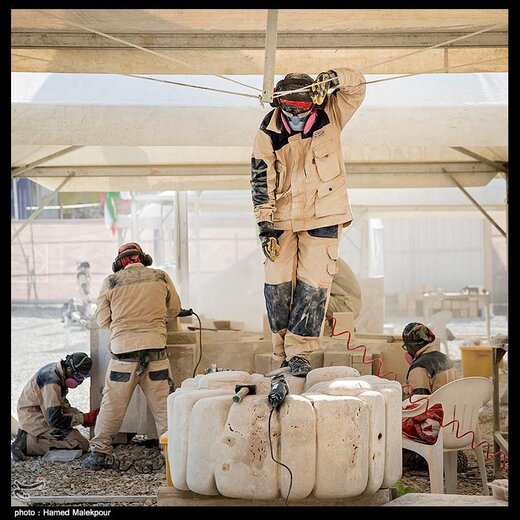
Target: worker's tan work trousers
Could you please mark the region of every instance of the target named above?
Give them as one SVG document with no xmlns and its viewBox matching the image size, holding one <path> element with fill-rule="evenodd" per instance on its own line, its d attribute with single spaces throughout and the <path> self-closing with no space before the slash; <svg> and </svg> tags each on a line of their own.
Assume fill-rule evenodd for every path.
<svg viewBox="0 0 520 520">
<path fill-rule="evenodd" d="M 58 449 L 80 449 L 85 452 L 89 449 L 89 440 L 81 434 L 77 429 L 72 429 L 68 435 L 64 438 L 59 440 L 50 434 L 54 429 L 52 428 L 36 437 L 27 432 L 27 455 L 40 456 L 48 452 L 51 448 Z"/>
<path fill-rule="evenodd" d="M 280 256 L 273 262 L 265 259 L 265 281 L 264 292 L 269 323 L 272 332 L 273 358 L 282 361 L 297 356 L 309 359 L 310 353 L 319 348 L 319 339 L 325 318 L 326 306 L 333 278 L 337 270 L 336 263 L 342 226 L 336 225 L 313 230 L 296 232 L 290 231 L 279 231 Z"/>
<path fill-rule="evenodd" d="M 141 387 L 154 418 L 158 435 L 162 435 L 167 429 L 167 397 L 173 389 L 173 383 L 171 377 L 169 359 L 164 359 L 150 362 L 139 377 L 136 373 L 139 363 L 138 361 L 123 361 L 111 358 L 107 371 L 100 410 L 94 429 L 94 436 L 90 441 L 90 450 L 95 452 L 108 454 L 112 453 L 112 441 L 119 431 L 129 403 L 137 385 Z"/>
</svg>

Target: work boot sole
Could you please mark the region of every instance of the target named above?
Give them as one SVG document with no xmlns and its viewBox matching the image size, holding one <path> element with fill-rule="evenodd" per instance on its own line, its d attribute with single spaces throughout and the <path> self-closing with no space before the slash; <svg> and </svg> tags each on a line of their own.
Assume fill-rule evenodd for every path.
<svg viewBox="0 0 520 520">
<path fill-rule="evenodd" d="M 27 460 L 28 456 L 24 453 L 20 447 L 16 446 L 12 446 L 11 448 L 11 452 L 14 460 L 17 461 L 23 461 Z"/>
</svg>

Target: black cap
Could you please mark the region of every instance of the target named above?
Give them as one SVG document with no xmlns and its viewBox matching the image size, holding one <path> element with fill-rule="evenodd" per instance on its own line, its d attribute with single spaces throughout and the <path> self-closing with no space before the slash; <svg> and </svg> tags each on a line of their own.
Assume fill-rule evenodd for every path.
<svg viewBox="0 0 520 520">
<path fill-rule="evenodd" d="M 74 373 L 89 374 L 92 366 L 92 360 L 86 353 L 80 352 L 76 352 L 66 356 L 65 363 L 72 368 Z"/>
</svg>

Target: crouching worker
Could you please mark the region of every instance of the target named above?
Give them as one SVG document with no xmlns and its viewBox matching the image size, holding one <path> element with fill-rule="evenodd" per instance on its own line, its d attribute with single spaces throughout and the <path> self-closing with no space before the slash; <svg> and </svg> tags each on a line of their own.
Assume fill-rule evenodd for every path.
<svg viewBox="0 0 520 520">
<path fill-rule="evenodd" d="M 90 441 L 91 453 L 84 463 L 84 469 L 104 470 L 107 456 L 113 452 L 112 441 L 119 431 L 129 403 L 137 385 L 141 387 L 154 418 L 158 436 L 162 435 L 167 429 L 167 397 L 174 390 L 166 348 L 167 332 L 167 322 L 176 319 L 181 309 L 179 296 L 168 274 L 160 269 L 151 268 L 152 258 L 143 252 L 139 244 L 132 242 L 121 246 L 111 268 L 115 272 L 104 280 L 97 303 L 96 319 L 99 327 L 111 327 L 110 349 L 112 357 L 107 368 L 99 416 L 95 428 L 94 436 Z"/>
<path fill-rule="evenodd" d="M 71 406 L 66 398 L 69 388 L 75 388 L 91 375 L 92 360 L 86 353 L 76 352 L 57 362 L 48 364 L 39 369 L 24 388 L 18 402 L 17 410 L 20 429 L 11 446 L 11 453 L 15 461 L 26 460 L 27 456 L 40 456 L 52 449 L 80 449 L 88 452 L 89 442 L 74 426 L 81 425 L 86 427 L 95 425 L 98 409 L 85 413 Z"/>
</svg>

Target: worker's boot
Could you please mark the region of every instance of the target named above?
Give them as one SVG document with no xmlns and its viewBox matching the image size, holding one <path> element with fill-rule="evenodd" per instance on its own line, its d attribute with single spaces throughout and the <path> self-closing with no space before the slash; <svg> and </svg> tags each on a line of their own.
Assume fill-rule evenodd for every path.
<svg viewBox="0 0 520 520">
<path fill-rule="evenodd" d="M 291 375 L 300 377 L 304 377 L 310 372 L 312 368 L 309 361 L 303 357 L 297 356 L 293 356 L 288 362 L 288 367 L 289 365 Z"/>
<path fill-rule="evenodd" d="M 83 468 L 92 470 L 96 471 L 106 469 L 106 461 L 107 455 L 103 453 L 91 452 L 87 458 L 83 463 Z"/>
<path fill-rule="evenodd" d="M 27 459 L 27 432 L 21 429 L 18 429 L 17 434 L 15 439 L 11 445 L 11 450 L 12 456 L 15 461 L 23 461 Z"/>
</svg>

